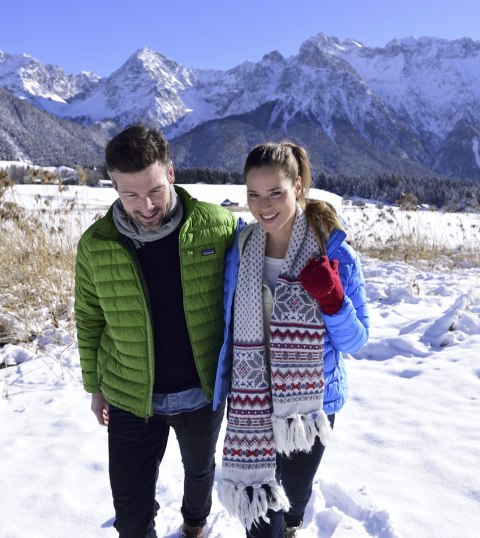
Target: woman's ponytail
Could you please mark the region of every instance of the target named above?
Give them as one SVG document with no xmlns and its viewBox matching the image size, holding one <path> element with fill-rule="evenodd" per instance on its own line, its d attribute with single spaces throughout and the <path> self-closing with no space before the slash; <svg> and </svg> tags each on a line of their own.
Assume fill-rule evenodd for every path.
<svg viewBox="0 0 480 538">
<path fill-rule="evenodd" d="M 309 226 L 311 227 L 320 246 L 322 255 L 326 255 L 326 245 L 329 237 L 334 229 L 345 230 L 333 205 L 325 201 L 313 199 L 308 199 L 304 210 Z"/>
</svg>

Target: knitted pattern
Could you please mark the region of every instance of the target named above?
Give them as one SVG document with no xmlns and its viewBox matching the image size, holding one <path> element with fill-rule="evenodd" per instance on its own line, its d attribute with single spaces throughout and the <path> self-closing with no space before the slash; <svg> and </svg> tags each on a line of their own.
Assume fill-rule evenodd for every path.
<svg viewBox="0 0 480 538">
<path fill-rule="evenodd" d="M 319 247 L 302 211 L 297 210 L 289 247 L 275 289 L 269 331 L 269 340 L 265 342 L 262 292 L 263 282 L 263 269 L 266 235 L 261 226 L 257 224 L 247 242 L 241 259 L 234 306 L 233 363 L 230 407 L 223 453 L 223 493 L 225 506 L 231 514 L 238 516 L 247 529 L 262 518 L 268 521 L 266 514 L 268 508 L 288 510 L 290 506 L 282 487 L 275 481 L 276 451 L 289 455 L 293 451 L 310 451 L 317 435 L 325 445 L 332 433 L 323 409 L 323 344 L 325 329 L 319 304 L 303 289 L 299 279 L 300 272 L 312 255 L 319 255 Z"/>
</svg>

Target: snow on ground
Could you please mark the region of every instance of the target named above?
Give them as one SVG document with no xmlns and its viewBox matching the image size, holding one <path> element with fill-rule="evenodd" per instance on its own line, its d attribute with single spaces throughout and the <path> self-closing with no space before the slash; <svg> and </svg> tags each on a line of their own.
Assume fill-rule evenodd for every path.
<svg viewBox="0 0 480 538">
<path fill-rule="evenodd" d="M 347 358 L 351 397 L 336 419 L 334 440 L 327 449 L 317 477 L 301 537 L 356 538 L 473 538 L 480 534 L 480 358 L 480 267 L 420 269 L 400 261 L 388 262 L 362 257 L 372 324 L 370 340 L 361 351 Z M 0 349 L 0 360 L 9 366 L 0 370 L 0 449 L 0 538 L 115 538 L 108 472 L 106 429 L 99 426 L 89 408 L 90 398 L 82 389 L 77 348 L 72 334 L 47 328 L 28 346 L 7 345 Z M 156 519 L 158 537 L 175 538 L 181 521 L 182 469 L 176 443 L 172 436 L 160 472 L 156 495 L 161 507 Z M 53 196 L 51 207 L 65 205 L 61 198 L 76 195 L 81 209 L 76 216 L 78 234 L 116 198 L 113 189 L 72 188 L 55 196 L 44 186 L 16 187 L 15 199 L 32 208 L 36 208 L 35 194 Z M 221 444 L 219 440 L 212 512 L 209 518 L 209 538 L 242 538 L 241 526 L 227 515 L 221 505 Z M 226 198 L 243 203 L 246 196 L 242 187 L 194 185 L 185 187 L 197 197 L 219 203 Z M 425 224 L 450 219 L 448 236 L 459 221 L 462 229 L 475 230 L 477 215 L 427 215 Z M 364 226 L 364 213 L 349 208 L 344 210 L 352 228 Z M 329 194 L 329 200 L 338 206 L 339 198 Z M 375 208 L 366 209 L 374 221 Z M 393 232 L 382 222 L 384 234 Z M 437 237 L 444 231 L 436 227 Z M 249 212 L 239 214 L 249 219 Z"/>
</svg>

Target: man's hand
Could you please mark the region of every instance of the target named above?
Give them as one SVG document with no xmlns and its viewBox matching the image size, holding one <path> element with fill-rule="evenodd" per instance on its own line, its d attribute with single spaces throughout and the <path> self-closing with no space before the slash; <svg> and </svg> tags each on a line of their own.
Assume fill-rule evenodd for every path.
<svg viewBox="0 0 480 538">
<path fill-rule="evenodd" d="M 101 392 L 97 393 L 93 393 L 91 400 L 91 409 L 95 415 L 100 425 L 108 426 L 109 416 L 109 405 Z"/>
</svg>

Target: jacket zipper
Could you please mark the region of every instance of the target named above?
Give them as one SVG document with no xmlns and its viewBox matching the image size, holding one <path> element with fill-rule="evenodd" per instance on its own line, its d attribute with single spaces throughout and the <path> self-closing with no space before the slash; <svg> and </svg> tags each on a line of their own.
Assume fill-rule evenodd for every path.
<svg viewBox="0 0 480 538">
<path fill-rule="evenodd" d="M 180 265 L 181 280 L 182 290 L 182 302 L 185 315 L 187 329 L 192 349 L 192 352 L 196 369 L 201 383 L 202 389 L 206 395 L 206 391 L 204 381 L 200 375 L 197 360 L 196 353 L 192 343 L 191 329 L 189 321 L 186 312 L 187 312 L 186 307 L 183 270 L 184 264 L 182 260 L 184 255 L 181 248 L 181 235 L 182 229 L 180 229 L 179 238 L 178 249 L 179 247 Z M 187 254 L 194 254 L 193 250 L 189 248 L 185 250 Z"/>
<path fill-rule="evenodd" d="M 151 312 L 145 285 L 139 264 L 136 256 L 136 252 L 131 249 L 128 244 L 121 241 L 118 242 L 126 252 L 130 258 L 139 283 L 141 284 L 145 306 L 146 318 L 146 324 L 150 329 L 147 341 L 147 383 L 148 387 L 146 396 L 145 415 L 144 419 L 146 425 L 151 414 L 153 394 L 153 351 L 152 338 L 153 332 Z"/>
</svg>

